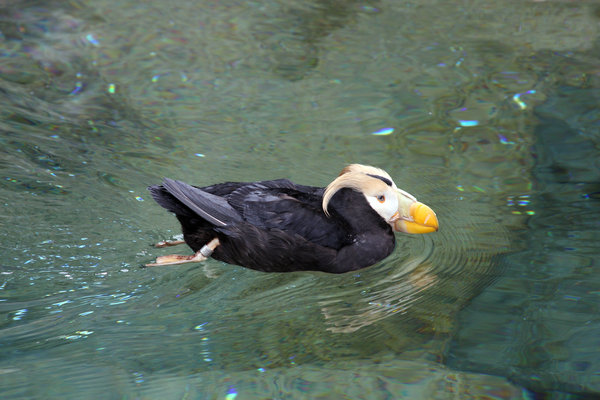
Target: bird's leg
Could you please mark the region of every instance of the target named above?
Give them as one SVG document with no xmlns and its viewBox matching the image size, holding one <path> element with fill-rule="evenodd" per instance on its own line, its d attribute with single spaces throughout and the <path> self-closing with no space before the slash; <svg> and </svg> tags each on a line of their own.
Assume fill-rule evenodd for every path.
<svg viewBox="0 0 600 400">
<path fill-rule="evenodd" d="M 193 255 L 186 256 L 182 255 L 173 255 L 159 256 L 154 263 L 150 263 L 145 265 L 147 267 L 159 266 L 168 265 L 174 265 L 188 263 L 201 262 L 207 260 L 213 252 L 220 244 L 218 238 L 214 238 Z"/>
<path fill-rule="evenodd" d="M 161 248 L 174 246 L 182 244 L 186 243 L 185 242 L 184 240 L 164 240 L 155 244 L 154 247 Z"/>
</svg>

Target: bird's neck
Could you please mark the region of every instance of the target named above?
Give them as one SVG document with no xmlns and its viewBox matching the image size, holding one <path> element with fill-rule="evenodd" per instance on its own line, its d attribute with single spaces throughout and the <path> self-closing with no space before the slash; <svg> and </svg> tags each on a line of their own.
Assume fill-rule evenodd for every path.
<svg viewBox="0 0 600 400">
<path fill-rule="evenodd" d="M 369 204 L 363 194 L 348 188 L 344 188 L 337 192 L 332 198 L 328 207 L 330 214 L 342 219 L 345 221 L 354 233 L 358 233 L 375 230 L 391 230 L 390 226 L 377 213 Z"/>
</svg>

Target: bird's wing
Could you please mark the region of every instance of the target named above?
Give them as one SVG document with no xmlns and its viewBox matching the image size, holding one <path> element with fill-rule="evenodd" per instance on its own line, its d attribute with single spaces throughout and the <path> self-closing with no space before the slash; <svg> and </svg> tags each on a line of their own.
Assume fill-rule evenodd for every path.
<svg viewBox="0 0 600 400">
<path fill-rule="evenodd" d="M 226 197 L 229 204 L 239 211 L 243 211 L 248 202 L 270 202 L 284 200 L 294 200 L 313 205 L 318 208 L 322 199 L 323 188 L 308 186 L 297 185 L 287 179 L 273 180 L 245 183 L 229 193 Z"/>
<path fill-rule="evenodd" d="M 198 215 L 216 226 L 227 226 L 242 221 L 242 217 L 223 197 L 217 196 L 185 183 L 180 181 L 164 178 L 162 185 L 169 193 Z"/>
<path fill-rule="evenodd" d="M 275 229 L 299 235 L 307 240 L 327 247 L 336 248 L 344 244 L 345 239 L 339 221 L 335 221 L 325 215 L 321 209 L 322 193 L 322 188 L 296 185 L 288 180 L 283 180 L 255 182 L 238 189 L 227 196 L 227 200 L 242 216 L 245 221 L 261 229 Z"/>
</svg>

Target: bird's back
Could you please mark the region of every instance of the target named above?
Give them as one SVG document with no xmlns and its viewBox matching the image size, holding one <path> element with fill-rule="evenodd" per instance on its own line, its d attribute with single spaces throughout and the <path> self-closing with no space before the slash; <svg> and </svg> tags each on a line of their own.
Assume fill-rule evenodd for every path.
<svg viewBox="0 0 600 400">
<path fill-rule="evenodd" d="M 163 207 L 176 214 L 181 223 L 186 241 L 196 251 L 209 236 L 215 234 L 215 228 L 221 228 L 226 225 L 236 228 L 240 232 L 238 240 L 252 240 L 243 236 L 243 227 L 254 227 L 247 232 L 255 229 L 284 232 L 289 235 L 291 240 L 297 235 L 310 242 L 330 248 L 337 249 L 347 244 L 349 240 L 343 221 L 328 217 L 324 213 L 322 209 L 323 188 L 299 185 L 285 179 L 254 182 L 228 182 L 202 187 L 193 187 L 180 182 L 168 180 L 172 184 L 151 187 L 150 191 L 157 202 Z M 186 191 L 196 191 L 183 200 L 179 192 L 182 185 Z M 214 215 L 214 218 L 206 217 L 206 214 Z M 223 205 L 231 207 L 226 210 Z M 220 232 L 228 231 L 222 228 Z"/>
</svg>

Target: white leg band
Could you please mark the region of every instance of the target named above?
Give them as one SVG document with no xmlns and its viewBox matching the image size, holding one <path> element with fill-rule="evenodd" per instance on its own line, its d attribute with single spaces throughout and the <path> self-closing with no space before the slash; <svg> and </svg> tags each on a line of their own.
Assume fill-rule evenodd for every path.
<svg viewBox="0 0 600 400">
<path fill-rule="evenodd" d="M 207 258 L 209 258 L 212 254 L 214 250 L 207 245 L 204 245 L 199 251 L 201 255 L 202 255 Z"/>
</svg>

